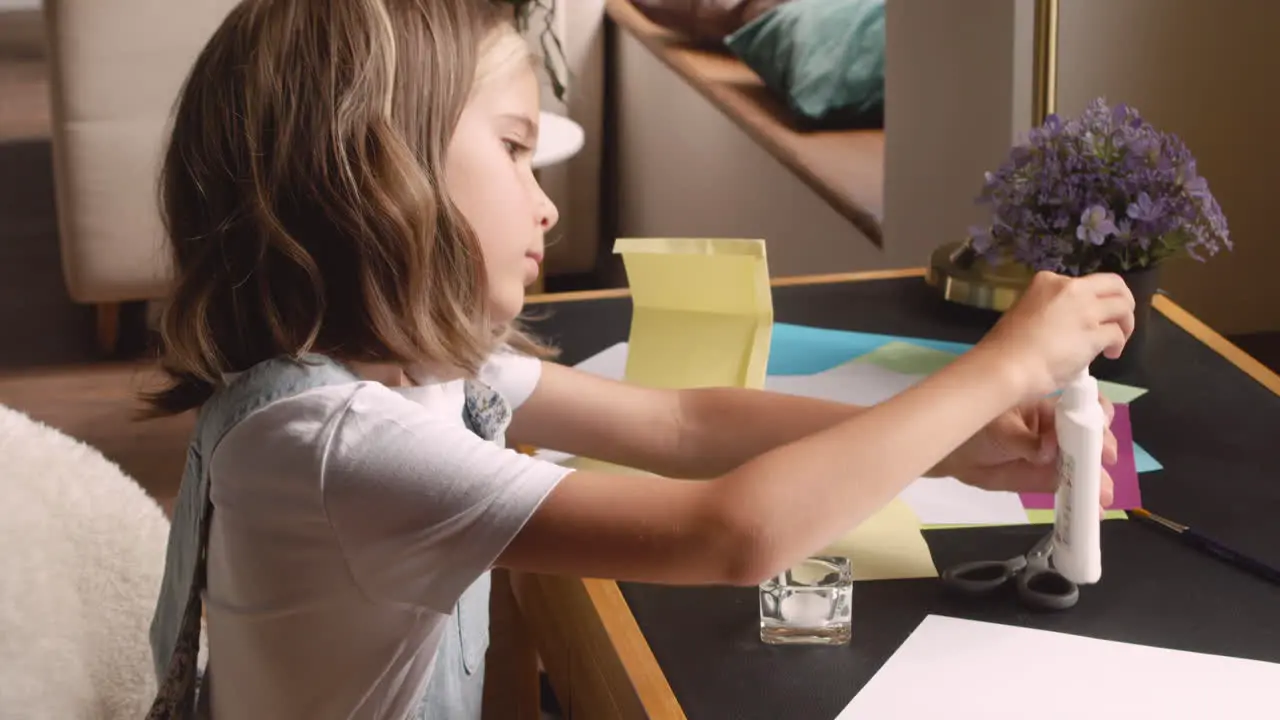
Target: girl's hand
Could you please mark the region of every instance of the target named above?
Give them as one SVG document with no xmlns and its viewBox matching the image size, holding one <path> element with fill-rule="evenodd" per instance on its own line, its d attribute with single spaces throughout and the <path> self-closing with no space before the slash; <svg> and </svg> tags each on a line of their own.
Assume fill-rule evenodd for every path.
<svg viewBox="0 0 1280 720">
<path fill-rule="evenodd" d="M 985 489 L 1019 492 L 1055 492 L 1058 484 L 1056 461 L 1058 453 L 1055 428 L 1054 400 L 1046 398 L 1019 406 L 1002 415 L 953 452 L 931 475 L 955 477 L 968 484 Z M 1100 502 L 1104 508 L 1113 501 L 1113 483 L 1104 466 L 1117 462 L 1117 442 L 1109 427 L 1115 409 L 1106 398 L 1099 397 L 1109 424 L 1104 433 L 1103 462 Z"/>
<path fill-rule="evenodd" d="M 1110 359 L 1118 358 L 1134 329 L 1134 298 L 1122 279 L 1115 274 L 1101 273 L 1075 278 L 1043 272 L 1037 274 L 1016 304 L 1010 308 L 975 349 L 993 353 L 1000 365 L 1010 369 L 1022 386 L 1024 401 L 1038 398 L 1053 392 L 1102 353 Z"/>
</svg>

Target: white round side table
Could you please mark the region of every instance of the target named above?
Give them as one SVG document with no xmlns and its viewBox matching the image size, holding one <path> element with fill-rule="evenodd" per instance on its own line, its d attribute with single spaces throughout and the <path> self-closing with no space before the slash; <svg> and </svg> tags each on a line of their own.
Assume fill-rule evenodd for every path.
<svg viewBox="0 0 1280 720">
<path fill-rule="evenodd" d="M 569 159 L 582 148 L 584 141 L 584 130 L 579 124 L 567 117 L 554 113 L 542 111 L 539 118 L 539 132 L 538 145 L 531 163 L 535 169 L 548 167 Z"/>
</svg>

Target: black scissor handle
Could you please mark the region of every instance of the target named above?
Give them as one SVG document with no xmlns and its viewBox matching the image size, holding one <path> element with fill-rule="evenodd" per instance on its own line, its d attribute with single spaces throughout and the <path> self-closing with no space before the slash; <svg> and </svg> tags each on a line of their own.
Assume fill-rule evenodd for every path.
<svg viewBox="0 0 1280 720">
<path fill-rule="evenodd" d="M 1079 588 L 1076 584 L 1054 570 L 1032 569 L 1026 571 L 1018 578 L 1017 585 L 1018 594 L 1024 602 L 1035 608 L 1049 610 L 1062 610 L 1075 606 L 1079 597 Z"/>
<path fill-rule="evenodd" d="M 1019 556 L 1006 561 L 976 561 L 957 564 L 944 571 L 941 575 L 941 579 L 947 587 L 969 594 L 983 594 L 992 592 L 1026 567 L 1025 557 Z"/>
</svg>

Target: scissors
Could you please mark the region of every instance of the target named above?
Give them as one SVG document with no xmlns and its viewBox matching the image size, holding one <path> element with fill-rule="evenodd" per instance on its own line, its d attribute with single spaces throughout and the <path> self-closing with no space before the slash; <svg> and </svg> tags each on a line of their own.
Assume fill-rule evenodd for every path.
<svg viewBox="0 0 1280 720">
<path fill-rule="evenodd" d="M 1027 552 L 1005 561 L 977 561 L 958 564 L 942 572 L 941 579 L 946 586 L 961 593 L 974 596 L 990 594 L 1016 576 L 1017 595 L 1026 604 L 1037 609 L 1050 610 L 1064 610 L 1076 605 L 1079 595 L 1078 586 L 1050 566 L 1053 533 L 1049 532 Z"/>
</svg>

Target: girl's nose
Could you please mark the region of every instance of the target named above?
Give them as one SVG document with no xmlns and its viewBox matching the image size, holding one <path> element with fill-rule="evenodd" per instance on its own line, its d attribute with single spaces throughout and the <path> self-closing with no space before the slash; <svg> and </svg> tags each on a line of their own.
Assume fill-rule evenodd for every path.
<svg viewBox="0 0 1280 720">
<path fill-rule="evenodd" d="M 538 224 L 543 231 L 547 231 L 554 227 L 558 222 L 559 216 L 558 208 L 556 206 L 545 193 L 541 193 L 541 201 L 537 217 Z"/>
</svg>

